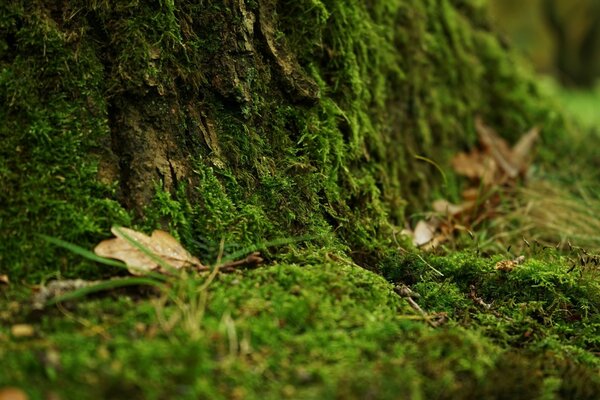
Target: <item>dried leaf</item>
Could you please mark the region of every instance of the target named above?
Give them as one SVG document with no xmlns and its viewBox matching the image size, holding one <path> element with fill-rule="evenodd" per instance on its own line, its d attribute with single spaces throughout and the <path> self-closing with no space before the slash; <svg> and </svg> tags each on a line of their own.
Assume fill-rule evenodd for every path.
<svg viewBox="0 0 600 400">
<path fill-rule="evenodd" d="M 496 263 L 495 268 L 496 270 L 504 272 L 509 272 L 513 270 L 517 265 L 514 261 L 510 260 L 503 260 Z"/>
<path fill-rule="evenodd" d="M 462 198 L 466 201 L 471 202 L 476 202 L 479 198 L 481 193 L 480 188 L 468 188 L 464 190 L 463 190 L 461 194 L 462 194 Z"/>
<path fill-rule="evenodd" d="M 499 136 L 493 129 L 485 125 L 481 119 L 477 117 L 475 124 L 481 142 L 505 174 L 510 178 L 514 178 L 525 173 L 530 160 L 534 145 L 538 138 L 540 130 L 537 126 L 533 128 L 522 136 L 514 146 L 510 148 L 506 141 Z"/>
<path fill-rule="evenodd" d="M 482 162 L 482 156 L 476 149 L 469 154 L 461 152 L 456 155 L 452 160 L 452 165 L 454 169 L 458 174 L 466 176 L 473 179 L 477 178 L 481 178 L 483 174 L 484 166 Z"/>
<path fill-rule="evenodd" d="M 453 168 L 457 173 L 468 177 L 472 179 L 477 179 L 481 181 L 486 185 L 490 185 L 497 182 L 499 174 L 499 168 L 495 160 L 491 157 L 477 150 L 473 150 L 469 154 L 465 153 L 460 153 L 455 156 L 452 161 Z"/>
<path fill-rule="evenodd" d="M 11 335 L 16 338 L 19 337 L 30 337 L 34 336 L 35 332 L 34 328 L 32 325 L 26 324 L 16 324 L 12 326 L 11 327 Z"/>
<path fill-rule="evenodd" d="M 419 220 L 414 230 L 413 235 L 413 244 L 418 247 L 425 245 L 433 240 L 436 229 L 436 227 L 427 222 L 423 220 Z"/>
<path fill-rule="evenodd" d="M 534 127 L 519 139 L 519 140 L 515 145 L 512 150 L 512 162 L 518 169 L 521 174 L 525 173 L 530 160 L 533 147 L 539 136 L 540 130 L 538 127 Z"/>
<path fill-rule="evenodd" d="M 8 275 L 4 274 L 0 275 L 0 285 L 3 284 L 8 285 L 10 282 Z"/>
<path fill-rule="evenodd" d="M 493 129 L 484 124 L 481 118 L 476 118 L 475 125 L 481 143 L 491 155 L 498 165 L 510 178 L 514 178 L 518 176 L 519 170 L 516 166 L 512 164 L 512 151 L 505 140 L 500 137 Z"/>
<path fill-rule="evenodd" d="M 445 215 L 452 216 L 456 216 L 473 207 L 475 202 L 470 201 L 466 201 L 458 205 L 451 203 L 444 199 L 440 199 L 433 202 L 432 207 L 435 212 Z"/>
<path fill-rule="evenodd" d="M 174 269 L 180 269 L 186 267 L 195 267 L 199 269 L 206 269 L 197 258 L 192 256 L 177 240 L 168 233 L 160 230 L 156 230 L 149 236 L 131 229 L 120 227 L 118 231 L 114 226 L 111 231 L 117 238 L 105 240 L 96 246 L 95 253 L 100 256 L 110 258 L 117 259 L 125 262 L 130 273 L 134 275 L 143 275 L 148 272 L 153 271 L 158 271 L 164 273 L 169 273 L 157 261 L 151 258 L 127 240 L 119 230 L 160 259 L 169 265 Z"/>
<path fill-rule="evenodd" d="M 520 256 L 512 260 L 503 260 L 496 263 L 495 268 L 496 270 L 504 272 L 510 272 L 516 268 L 516 267 L 524 262 L 525 258 L 524 256 Z"/>
<path fill-rule="evenodd" d="M 47 301 L 53 298 L 61 296 L 66 293 L 98 284 L 100 281 L 88 281 L 80 279 L 75 279 L 73 280 L 58 280 L 52 281 L 47 284 L 40 287 L 33 297 L 32 304 L 32 308 L 35 310 L 39 310 L 43 309 Z"/>
</svg>

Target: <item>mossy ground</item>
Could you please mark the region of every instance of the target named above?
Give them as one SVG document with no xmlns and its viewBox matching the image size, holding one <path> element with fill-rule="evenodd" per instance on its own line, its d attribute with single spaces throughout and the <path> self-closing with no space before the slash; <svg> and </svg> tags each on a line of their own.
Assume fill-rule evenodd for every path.
<svg viewBox="0 0 600 400">
<path fill-rule="evenodd" d="M 392 255 L 380 265 L 380 272 L 392 282 L 402 280 L 422 296 L 416 300 L 428 312 L 446 312 L 449 322 L 434 329 L 393 291 L 393 286 L 380 276 L 354 265 L 327 262 L 317 265 L 276 265 L 230 275 L 221 275 L 203 292 L 199 290 L 203 280 L 175 281 L 162 295 L 132 289 L 80 299 L 36 313 L 29 310 L 19 290 L 5 292 L 0 337 L 3 372 L 0 376 L 0 385 L 17 385 L 37 399 L 54 392 L 64 398 L 259 398 L 596 398 L 600 391 L 599 360 L 596 354 L 600 351 L 600 282 L 597 271 L 567 273 L 569 266 L 560 258 L 547 257 L 547 261 L 530 260 L 511 273 L 494 270 L 496 258 L 486 259 L 469 252 L 447 256 Z M 11 338 L 9 327 L 16 322 L 34 324 L 35 336 L 28 338 Z M 489 311 L 470 299 L 471 284 L 483 300 L 493 305 Z M 439 277 L 431 267 L 444 274 Z"/>
<path fill-rule="evenodd" d="M 575 147 L 571 128 L 488 29 L 480 1 L 421 0 L 376 2 L 368 7 L 362 1 L 243 1 L 226 8 L 223 2 L 147 2 L 134 9 L 127 3 L 94 2 L 88 9 L 75 0 L 59 11 L 49 3 L 14 2 L 0 6 L 2 34 L 0 49 L 1 142 L 0 147 L 0 264 L 12 283 L 0 287 L 0 385 L 20 386 L 35 399 L 54 393 L 66 398 L 595 398 L 600 393 L 598 370 L 600 293 L 598 271 L 591 263 L 571 270 L 572 261 L 551 252 L 535 254 L 511 273 L 493 269 L 500 256 L 483 257 L 471 243 L 461 252 L 437 256 L 397 251 L 392 232 L 411 212 L 425 210 L 432 194 L 457 198 L 462 183 L 448 172 L 447 187 L 432 166 L 413 157 L 424 156 L 444 167 L 455 149 L 474 144 L 473 116 L 480 114 L 510 140 L 537 122 L 545 127 L 536 175 L 564 184 L 585 170 L 585 189 L 596 190 L 593 150 L 582 138 Z M 288 246 L 269 252 L 264 268 L 223 276 L 201 291 L 202 278 L 173 279 L 160 293 L 140 289 L 116 290 L 33 312 L 29 305 L 32 284 L 58 277 L 98 278 L 118 274 L 44 242 L 36 234 L 52 235 L 88 247 L 107 236 L 111 224 L 132 224 L 140 229 L 167 228 L 204 261 L 215 259 L 221 239 L 227 251 L 273 238 L 310 234 L 318 238 L 301 246 Z M 410 284 L 427 313 L 447 313 L 448 322 L 434 329 L 392 290 L 392 283 Z M 156 145 L 157 159 L 135 158 L 150 149 L 141 138 L 155 144 L 174 141 L 189 157 Z M 10 328 L 19 322 L 33 325 L 34 337 L 12 337 Z M 250 12 L 259 19 L 255 41 L 248 41 Z M 260 17 L 260 10 L 276 5 L 278 22 Z M 288 74 L 282 65 L 289 50 L 297 58 Z M 473 290 L 489 310 L 469 297 Z"/>
</svg>

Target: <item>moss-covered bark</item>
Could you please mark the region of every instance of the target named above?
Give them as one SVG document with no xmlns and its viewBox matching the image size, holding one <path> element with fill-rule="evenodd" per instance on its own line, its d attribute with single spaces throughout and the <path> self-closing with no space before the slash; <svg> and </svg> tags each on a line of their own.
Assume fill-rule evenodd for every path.
<svg viewBox="0 0 600 400">
<path fill-rule="evenodd" d="M 417 154 L 444 164 L 451 150 L 474 142 L 472 119 L 477 113 L 512 136 L 544 118 L 546 138 L 560 137 L 563 123 L 542 104 L 534 86 L 518 70 L 488 27 L 480 0 L 391 0 L 387 1 L 277 0 L 109 2 L 62 1 L 6 2 L 0 7 L 0 137 L 0 230 L 0 264 L 18 278 L 65 269 L 67 264 L 34 235 L 40 232 L 80 243 L 93 243 L 106 234 L 111 224 L 129 224 L 132 218 L 144 216 L 143 226 L 169 225 L 195 253 L 224 238 L 227 243 L 248 244 L 272 237 L 320 234 L 325 251 L 355 250 L 353 254 L 369 254 L 386 242 L 390 225 L 402 223 L 406 204 L 419 208 L 418 200 L 439 189 L 441 179 L 430 165 L 414 159 Z"/>
</svg>

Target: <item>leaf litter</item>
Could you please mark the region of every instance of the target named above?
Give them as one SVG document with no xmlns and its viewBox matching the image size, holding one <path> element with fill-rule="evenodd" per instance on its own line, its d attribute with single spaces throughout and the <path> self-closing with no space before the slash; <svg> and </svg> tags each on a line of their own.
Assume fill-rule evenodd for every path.
<svg viewBox="0 0 600 400">
<path fill-rule="evenodd" d="M 511 147 L 494 129 L 486 125 L 481 118 L 477 117 L 475 121 L 475 126 L 478 136 L 480 146 L 468 152 L 460 152 L 454 156 L 451 163 L 454 170 L 457 174 L 469 178 L 471 184 L 462 194 L 462 203 L 454 204 L 445 199 L 439 199 L 433 202 L 431 216 L 427 219 L 419 220 L 413 229 L 404 229 L 401 233 L 412 239 L 413 245 L 424 250 L 431 250 L 451 239 L 456 231 L 466 231 L 472 235 L 469 227 L 474 226 L 484 220 L 492 219 L 498 212 L 497 208 L 500 203 L 499 192 L 497 188 L 513 187 L 519 180 L 527 177 L 527 173 L 533 156 L 535 145 L 540 135 L 540 130 L 537 126 L 522 135 L 515 145 Z"/>
</svg>

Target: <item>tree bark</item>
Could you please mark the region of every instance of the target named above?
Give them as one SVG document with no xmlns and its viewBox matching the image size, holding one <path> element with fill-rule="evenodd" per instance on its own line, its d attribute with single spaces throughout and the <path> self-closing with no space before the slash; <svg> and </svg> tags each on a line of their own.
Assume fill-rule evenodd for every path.
<svg viewBox="0 0 600 400">
<path fill-rule="evenodd" d="M 446 190 L 436 169 L 413 156 L 427 157 L 444 167 L 455 149 L 474 144 L 473 116 L 480 115 L 511 139 L 543 117 L 558 135 L 563 128 L 560 119 L 540 100 L 534 85 L 520 72 L 488 27 L 484 10 L 476 0 L 391 0 L 374 2 L 325 0 L 231 0 L 123 2 L 61 1 L 9 2 L 1 6 L 0 83 L 2 134 L 0 174 L 4 193 L 0 194 L 2 233 L 11 238 L 0 245 L 0 254 L 19 272 L 57 270 L 55 251 L 44 245 L 29 245 L 36 233 L 50 234 L 83 244 L 95 242 L 108 233 L 110 224 L 166 225 L 193 250 L 201 252 L 203 244 L 221 241 L 248 245 L 271 237 L 316 234 L 325 239 L 317 245 L 335 253 L 352 249 L 354 254 L 374 254 L 386 247 L 395 225 L 403 225 L 406 211 L 430 208 L 422 200 Z"/>
</svg>

